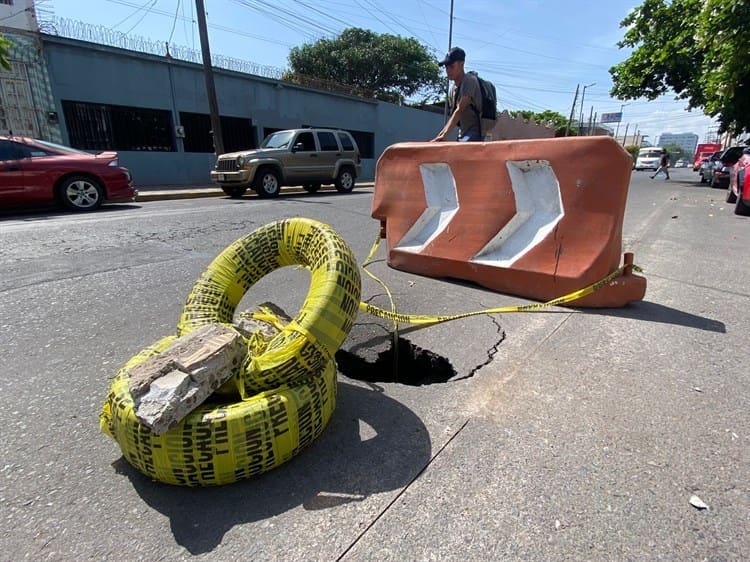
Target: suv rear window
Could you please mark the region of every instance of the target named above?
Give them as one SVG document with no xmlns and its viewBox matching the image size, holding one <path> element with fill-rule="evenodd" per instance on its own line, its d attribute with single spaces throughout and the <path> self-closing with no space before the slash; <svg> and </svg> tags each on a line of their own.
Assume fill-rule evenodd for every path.
<svg viewBox="0 0 750 562">
<path fill-rule="evenodd" d="M 346 133 L 342 132 L 338 132 L 338 136 L 343 148 L 345 151 L 349 151 L 354 150 L 354 146 L 350 136 Z"/>
<path fill-rule="evenodd" d="M 320 145 L 322 151 L 338 151 L 339 149 L 338 144 L 335 137 L 333 133 L 329 132 L 318 132 L 318 138 Z"/>
</svg>

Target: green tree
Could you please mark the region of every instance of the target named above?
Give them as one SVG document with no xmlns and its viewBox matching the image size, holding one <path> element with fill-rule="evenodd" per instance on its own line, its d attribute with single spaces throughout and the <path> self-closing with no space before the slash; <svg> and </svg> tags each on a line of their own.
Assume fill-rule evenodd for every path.
<svg viewBox="0 0 750 562">
<path fill-rule="evenodd" d="M 672 165 L 679 159 L 685 157 L 685 153 L 683 148 L 679 145 L 674 143 L 667 143 L 662 147 L 666 149 L 670 156 L 670 160 Z"/>
<path fill-rule="evenodd" d="M 4 36 L 0 35 L 0 66 L 7 70 L 12 69 L 8 60 L 9 53 L 12 43 L 5 38 Z"/>
<path fill-rule="evenodd" d="M 627 152 L 630 153 L 634 163 L 635 163 L 641 147 L 636 145 L 628 145 L 624 147 Z"/>
<path fill-rule="evenodd" d="M 285 80 L 304 82 L 306 77 L 313 77 L 350 86 L 365 94 L 390 101 L 398 102 L 416 94 L 421 94 L 425 99 L 434 101 L 444 96 L 445 80 L 441 75 L 437 61 L 418 40 L 387 34 L 379 34 L 359 28 L 345 29 L 336 39 L 320 39 L 314 43 L 292 48 L 288 57 L 291 71 L 284 76 Z"/>
<path fill-rule="evenodd" d="M 642 97 L 651 100 L 672 90 L 681 99 L 687 100 L 689 108 L 700 108 L 707 114 L 717 118 L 721 130 L 738 134 L 750 130 L 750 3 L 745 0 L 645 0 L 642 5 L 634 9 L 620 24 L 627 30 L 618 46 L 634 48 L 631 54 L 626 60 L 609 69 L 613 79 L 612 96 L 621 99 L 635 99 Z"/>
<path fill-rule="evenodd" d="M 567 128 L 568 118 L 561 114 L 550 110 L 546 110 L 542 112 L 536 112 L 528 110 L 520 110 L 509 113 L 515 117 L 520 116 L 527 120 L 533 118 L 537 124 L 543 124 L 554 128 L 556 137 L 565 136 L 566 126 Z M 571 130 L 571 134 L 576 135 L 575 131 Z"/>
</svg>

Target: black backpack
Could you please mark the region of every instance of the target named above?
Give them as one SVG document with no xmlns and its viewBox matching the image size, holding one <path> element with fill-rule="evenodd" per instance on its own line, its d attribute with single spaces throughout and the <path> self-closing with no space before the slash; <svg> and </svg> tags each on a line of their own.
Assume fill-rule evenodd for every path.
<svg viewBox="0 0 750 562">
<path fill-rule="evenodd" d="M 497 98 L 495 85 L 493 83 L 483 79 L 474 71 L 470 71 L 467 73 L 474 75 L 477 79 L 479 83 L 482 97 L 482 111 L 480 117 L 482 119 L 487 119 L 495 121 L 497 117 Z M 478 113 L 475 107 L 474 111 Z"/>
</svg>

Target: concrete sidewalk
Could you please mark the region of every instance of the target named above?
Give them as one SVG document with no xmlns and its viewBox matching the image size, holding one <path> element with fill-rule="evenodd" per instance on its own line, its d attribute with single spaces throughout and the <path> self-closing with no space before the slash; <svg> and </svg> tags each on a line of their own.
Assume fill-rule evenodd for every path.
<svg viewBox="0 0 750 562">
<path fill-rule="evenodd" d="M 165 200 L 187 199 L 209 197 L 228 197 L 217 184 L 209 184 L 205 185 L 183 186 L 137 186 L 138 194 L 135 201 L 139 202 Z M 304 189 L 300 186 L 288 186 L 281 189 L 281 194 L 290 193 L 305 193 Z M 374 181 L 363 181 L 356 184 L 354 190 L 374 187 Z M 331 191 L 335 191 L 335 186 L 322 186 L 320 192 Z M 253 189 L 249 189 L 244 196 L 255 195 Z"/>
</svg>

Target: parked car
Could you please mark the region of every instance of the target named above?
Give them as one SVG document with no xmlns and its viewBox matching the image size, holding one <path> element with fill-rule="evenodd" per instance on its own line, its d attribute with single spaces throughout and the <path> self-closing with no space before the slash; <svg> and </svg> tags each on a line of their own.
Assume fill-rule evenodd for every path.
<svg viewBox="0 0 750 562">
<path fill-rule="evenodd" d="M 136 194 L 130 172 L 119 164 L 118 154 L 114 152 L 103 152 L 93 154 L 43 140 L 12 136 L 0 136 L 0 208 L 63 204 L 66 208 L 76 211 L 92 211 L 105 202 L 134 201 Z"/>
<path fill-rule="evenodd" d="M 723 151 L 718 151 L 711 154 L 701 165 L 699 169 L 700 183 L 709 183 L 712 179 L 715 166 L 719 159 Z"/>
<path fill-rule="evenodd" d="M 728 188 L 726 201 L 729 203 L 736 203 L 734 214 L 746 216 L 750 216 L 750 147 L 745 147 L 740 157 L 734 165 L 732 171 L 730 182 Z"/>
<path fill-rule="evenodd" d="M 636 159 L 635 166 L 636 171 L 639 171 L 649 169 L 655 171 L 658 169 L 663 150 L 661 147 L 644 147 L 646 148 L 641 148 Z"/>
<path fill-rule="evenodd" d="M 305 128 L 277 131 L 265 138 L 259 149 L 243 151 L 219 155 L 214 169 L 210 174 L 212 181 L 219 183 L 225 193 L 232 197 L 241 197 L 249 187 L 255 190 L 260 197 L 278 197 L 281 186 L 302 185 L 307 192 L 314 193 L 324 184 L 334 184 L 338 192 L 348 193 L 354 188 L 356 179 L 361 173 L 361 155 L 356 142 L 349 132 L 341 130 Z"/>
<path fill-rule="evenodd" d="M 683 168 L 687 167 L 687 163 L 685 160 L 681 159 L 678 159 L 674 165 L 675 168 Z"/>
<path fill-rule="evenodd" d="M 728 188 L 733 167 L 742 155 L 743 147 L 735 146 L 723 151 L 716 161 L 711 169 L 708 181 L 710 187 L 715 188 Z"/>
</svg>

